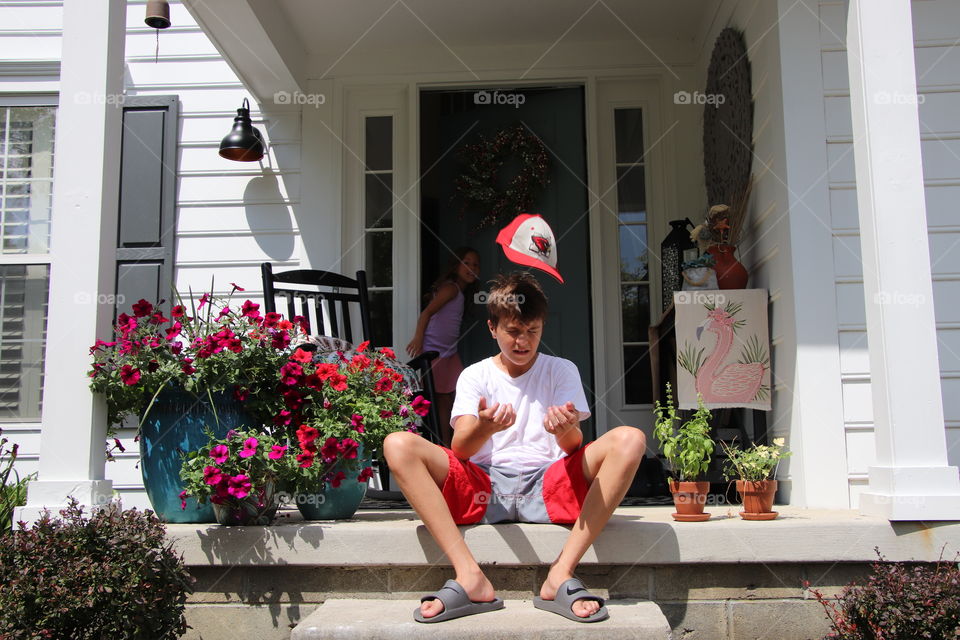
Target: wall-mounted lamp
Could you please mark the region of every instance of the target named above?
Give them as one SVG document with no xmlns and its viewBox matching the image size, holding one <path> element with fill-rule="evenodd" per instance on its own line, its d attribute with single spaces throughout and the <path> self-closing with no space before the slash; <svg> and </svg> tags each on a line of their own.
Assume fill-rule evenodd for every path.
<svg viewBox="0 0 960 640">
<path fill-rule="evenodd" d="M 251 125 L 249 102 L 245 97 L 242 107 L 238 109 L 231 132 L 222 139 L 219 149 L 219 155 L 224 158 L 236 161 L 252 162 L 261 160 L 264 155 L 264 145 L 263 138 L 258 129 Z"/>
<path fill-rule="evenodd" d="M 146 7 L 146 12 L 145 23 L 152 28 L 159 29 L 165 29 L 171 26 L 170 15 L 170 8 L 167 0 L 148 0 Z"/>
</svg>

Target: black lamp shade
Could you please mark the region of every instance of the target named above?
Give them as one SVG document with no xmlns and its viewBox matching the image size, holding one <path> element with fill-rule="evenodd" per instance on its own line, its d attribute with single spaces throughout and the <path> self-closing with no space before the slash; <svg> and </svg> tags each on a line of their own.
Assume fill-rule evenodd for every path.
<svg viewBox="0 0 960 640">
<path fill-rule="evenodd" d="M 257 128 L 251 125 L 248 100 L 244 99 L 242 107 L 238 109 L 231 132 L 220 142 L 219 155 L 224 158 L 235 161 L 252 162 L 261 160 L 265 154 L 263 137 Z"/>
<path fill-rule="evenodd" d="M 145 23 L 152 28 L 159 29 L 166 29 L 171 25 L 170 16 L 170 9 L 167 0 L 148 0 L 146 8 L 146 12 Z"/>
</svg>

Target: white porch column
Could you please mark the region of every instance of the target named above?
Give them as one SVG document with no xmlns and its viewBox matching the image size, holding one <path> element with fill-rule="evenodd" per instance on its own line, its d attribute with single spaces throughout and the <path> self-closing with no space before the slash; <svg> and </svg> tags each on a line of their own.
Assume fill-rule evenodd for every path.
<svg viewBox="0 0 960 640">
<path fill-rule="evenodd" d="M 847 44 L 856 173 L 877 456 L 875 466 L 869 469 L 869 489 L 861 498 L 861 511 L 895 520 L 960 520 L 960 478 L 957 467 L 948 467 L 941 391 L 926 219 L 918 115 L 910 0 L 849 0 Z"/>
<path fill-rule="evenodd" d="M 89 391 L 87 372 L 91 363 L 87 350 L 98 336 L 109 336 L 113 306 L 105 303 L 113 292 L 118 211 L 126 0 L 68 0 L 64 2 L 60 101 L 56 124 L 50 279 L 39 479 L 28 486 L 27 506 L 19 509 L 13 520 L 33 521 L 46 506 L 53 511 L 70 495 L 86 506 L 105 502 L 112 497 L 112 483 L 104 478 L 105 406 Z"/>
</svg>

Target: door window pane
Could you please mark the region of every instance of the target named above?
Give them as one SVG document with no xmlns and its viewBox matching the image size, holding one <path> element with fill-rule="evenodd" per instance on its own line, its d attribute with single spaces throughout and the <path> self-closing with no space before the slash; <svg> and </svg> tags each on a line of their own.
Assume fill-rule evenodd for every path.
<svg viewBox="0 0 960 640">
<path fill-rule="evenodd" d="M 617 167 L 617 175 L 618 213 L 621 223 L 646 223 L 645 181 L 644 170 L 642 166 Z"/>
<path fill-rule="evenodd" d="M 643 156 L 642 109 L 616 109 L 615 114 L 615 129 L 616 163 L 631 163 L 642 162 Z"/>
<path fill-rule="evenodd" d="M 651 371 L 649 359 L 649 347 L 645 345 L 623 346 L 625 376 L 624 374 L 624 396 L 626 404 L 650 404 L 652 400 L 652 386 Z"/>
<path fill-rule="evenodd" d="M 366 174 L 365 192 L 366 228 L 377 228 L 392 227 L 392 175 L 388 173 L 384 174 Z"/>
<path fill-rule="evenodd" d="M 388 116 L 366 117 L 365 156 L 365 163 L 368 171 L 392 170 L 392 117 Z"/>
<path fill-rule="evenodd" d="M 0 265 L 0 421 L 40 420 L 43 379 L 43 359 L 46 331 L 49 265 Z"/>
<path fill-rule="evenodd" d="M 646 225 L 620 225 L 620 251 L 621 281 L 646 281 L 648 276 L 647 255 L 647 230 Z"/>
<path fill-rule="evenodd" d="M 370 294 L 370 310 L 371 322 L 372 344 L 378 346 L 383 346 L 392 344 L 392 291 L 372 291 Z"/>
<path fill-rule="evenodd" d="M 621 286 L 622 329 L 624 342 L 645 342 L 649 339 L 647 330 L 650 316 L 648 287 L 644 285 Z"/>
<path fill-rule="evenodd" d="M 388 231 L 367 231 L 365 245 L 365 268 L 370 286 L 377 287 L 391 287 L 393 282 L 392 267 L 392 233 Z"/>
</svg>

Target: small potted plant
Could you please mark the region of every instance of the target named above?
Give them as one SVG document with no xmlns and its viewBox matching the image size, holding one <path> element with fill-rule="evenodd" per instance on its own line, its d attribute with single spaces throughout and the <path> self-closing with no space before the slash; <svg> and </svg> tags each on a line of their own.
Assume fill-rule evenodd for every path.
<svg viewBox="0 0 960 640">
<path fill-rule="evenodd" d="M 224 438 L 218 438 L 208 430 L 208 444 L 185 454 L 180 473 L 185 488 L 180 495 L 181 508 L 186 509 L 186 499 L 191 496 L 201 503 L 212 502 L 217 523 L 224 525 L 270 525 L 279 506 L 280 490 L 286 478 L 290 478 L 294 462 L 287 445 L 257 430 L 230 430 Z"/>
<path fill-rule="evenodd" d="M 657 401 L 654 411 L 657 417 L 654 429 L 654 434 L 661 446 L 661 450 L 671 470 L 669 485 L 677 511 L 672 514 L 675 520 L 687 522 L 708 520 L 711 514 L 703 512 L 709 489 L 709 482 L 699 480 L 708 468 L 715 445 L 709 434 L 711 414 L 698 396 L 698 408 L 689 420 L 682 422 L 674 405 L 670 383 L 666 387 L 666 408 Z"/>
<path fill-rule="evenodd" d="M 772 445 L 753 445 L 744 449 L 734 444 L 730 445 L 720 442 L 727 457 L 724 467 L 724 475 L 726 479 L 736 478 L 736 488 L 742 499 L 744 508 L 740 513 L 741 518 L 748 520 L 772 520 L 778 516 L 778 512 L 771 510 L 778 484 L 774 477 L 780 461 L 792 454 L 783 450 L 784 438 L 775 438 Z"/>
</svg>

